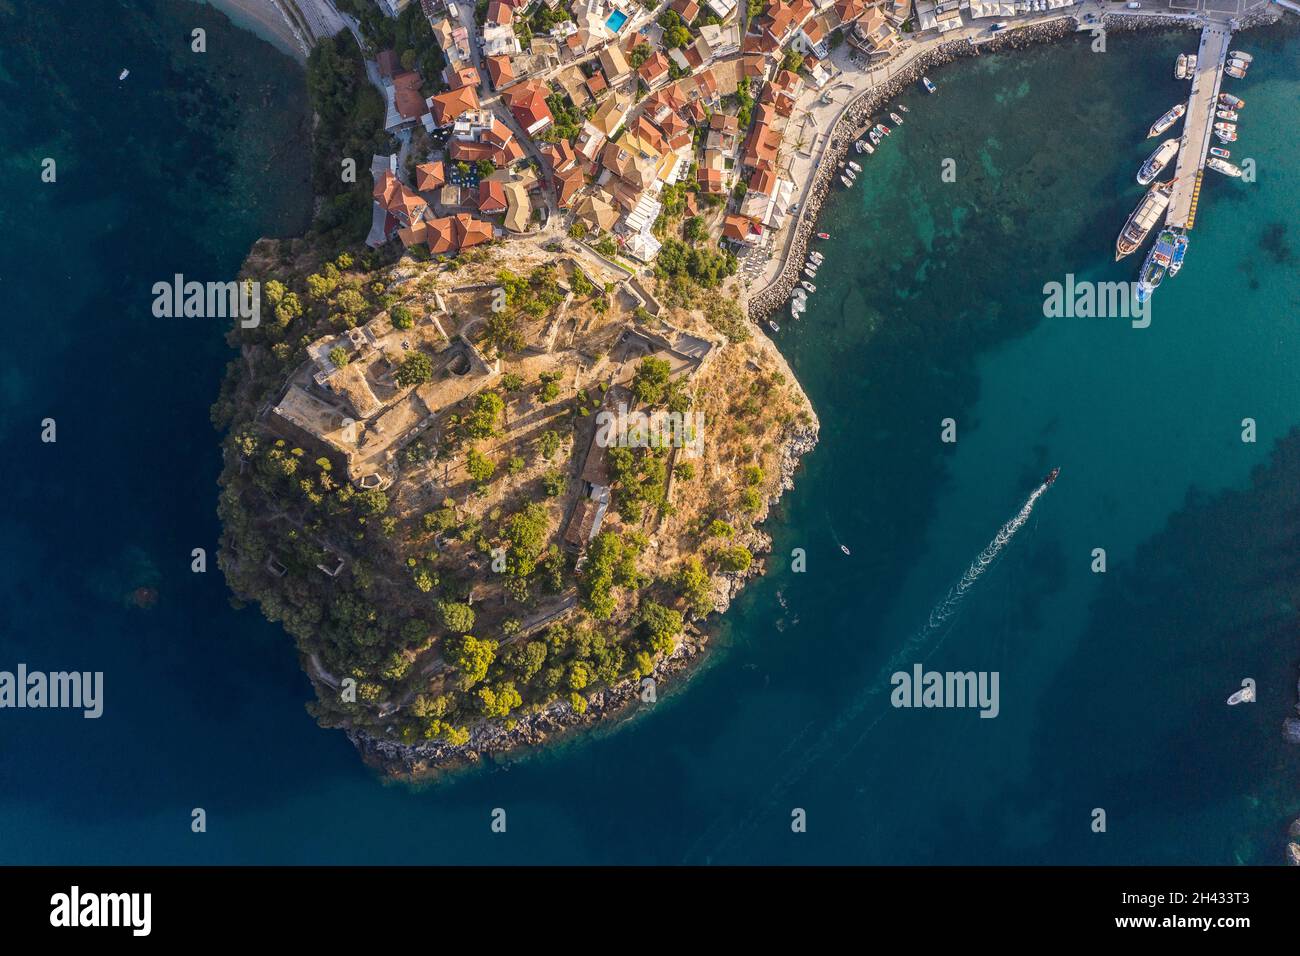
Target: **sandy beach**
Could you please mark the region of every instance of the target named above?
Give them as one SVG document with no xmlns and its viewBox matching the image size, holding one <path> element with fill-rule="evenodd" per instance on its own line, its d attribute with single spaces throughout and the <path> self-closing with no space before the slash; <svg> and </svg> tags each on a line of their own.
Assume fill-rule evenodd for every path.
<svg viewBox="0 0 1300 956">
<path fill-rule="evenodd" d="M 301 62 L 305 62 L 311 38 L 303 38 L 274 0 L 195 0 L 212 6 L 226 14 L 236 26 L 249 31 L 270 43 Z"/>
</svg>

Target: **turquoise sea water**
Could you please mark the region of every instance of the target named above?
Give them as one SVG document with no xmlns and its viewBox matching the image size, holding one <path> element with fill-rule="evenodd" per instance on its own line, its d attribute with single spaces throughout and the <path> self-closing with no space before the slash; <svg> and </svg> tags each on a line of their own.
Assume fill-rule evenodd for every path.
<svg viewBox="0 0 1300 956">
<path fill-rule="evenodd" d="M 377 783 L 340 734 L 317 729 L 302 708 L 311 693 L 287 638 L 252 610 L 230 611 L 220 573 L 191 574 L 190 548 L 215 549 L 216 438 L 206 419 L 227 355 L 219 329 L 151 317 L 149 286 L 178 272 L 206 280 L 231 276 L 254 237 L 297 233 L 309 215 L 304 79 L 292 61 L 203 8 L 179 1 L 43 5 L 0 1 L 1 293 L 20 343 L 0 369 L 0 436 L 8 453 L 0 581 L 0 667 L 104 669 L 107 712 L 97 722 L 60 712 L 0 711 L 0 860 L 8 862 L 1202 862 L 1278 863 L 1295 798 L 1298 751 L 1277 733 L 1295 698 L 1299 439 L 1296 243 L 1300 199 L 1291 122 L 1300 93 L 1300 34 L 1293 25 L 1239 39 L 1256 57 L 1249 79 L 1231 87 L 1248 101 L 1233 159 L 1255 158 L 1258 182 L 1207 181 L 1185 270 L 1158 291 L 1149 330 L 1115 320 L 1042 318 L 1042 285 L 1051 280 L 1133 278 L 1138 258 L 1111 263 L 1114 235 L 1141 193 L 1131 177 L 1149 150 L 1144 129 L 1187 90 L 1167 77 L 1192 35 L 1112 36 L 1105 55 L 1080 42 L 960 63 L 936 72 L 939 96 L 907 95 L 908 119 L 821 217 L 827 258 L 809 314 L 777 336 L 823 420 L 822 439 L 772 524 L 777 556 L 806 548 L 808 572 L 794 575 L 779 557 L 727 615 L 710 663 L 648 712 L 613 731 L 422 790 Z M 927 668 L 1000 671 L 1001 714 L 889 709 L 875 677 L 1052 465 L 1062 477 L 928 653 Z M 1222 702 L 1247 675 L 1259 681 L 1259 703 L 1228 710 Z M 193 25 L 209 27 L 209 60 L 195 63 L 186 43 Z M 126 595 L 144 585 L 161 595 L 150 611 L 131 607 Z M 40 159 L 58 157 L 59 183 L 39 184 Z M 58 420 L 57 445 L 37 440 L 45 416 Z M 957 444 L 939 442 L 941 419 L 957 419 Z M 489 832 L 492 808 L 507 809 L 507 834 Z M 207 810 L 208 833 L 190 833 L 192 808 Z M 791 809 L 807 810 L 808 833 L 791 833 Z M 1258 421 L 1258 442 L 1240 442 L 1244 417 Z M 1106 575 L 1088 569 L 1097 547 L 1107 549 Z M 1096 807 L 1107 810 L 1107 833 L 1089 831 Z M 942 181 L 943 159 L 956 160 L 956 182 Z"/>
</svg>

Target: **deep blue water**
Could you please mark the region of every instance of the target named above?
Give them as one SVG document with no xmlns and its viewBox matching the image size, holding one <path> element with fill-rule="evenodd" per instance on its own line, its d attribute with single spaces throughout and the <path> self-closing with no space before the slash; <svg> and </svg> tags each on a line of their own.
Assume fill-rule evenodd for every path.
<svg viewBox="0 0 1300 956">
<path fill-rule="evenodd" d="M 822 440 L 772 525 L 778 556 L 806 548 L 808 572 L 794 575 L 781 558 L 732 608 L 709 664 L 647 713 L 615 731 L 420 791 L 376 782 L 340 734 L 318 729 L 302 708 L 312 694 L 288 638 L 252 610 L 231 611 L 220 572 L 190 573 L 191 548 L 216 549 L 217 438 L 206 417 L 228 355 L 218 327 L 151 317 L 151 283 L 173 275 L 227 279 L 257 236 L 297 234 L 309 215 L 304 78 L 294 62 L 205 9 L 183 1 L 41 5 L 0 2 L 0 291 L 15 339 L 0 370 L 0 436 L 8 453 L 0 557 L 0 667 L 105 670 L 106 715 L 0 710 L 0 860 L 8 862 L 1279 862 L 1286 822 L 1297 814 L 1297 750 L 1280 742 L 1278 725 L 1295 701 L 1299 447 L 1292 430 L 1300 421 L 1295 230 L 1300 201 L 1290 124 L 1300 93 L 1300 37 L 1293 26 L 1240 38 L 1255 55 L 1236 156 L 1257 159 L 1257 183 L 1207 182 L 1185 270 L 1159 290 L 1149 330 L 1112 320 L 1042 319 L 1042 284 L 1073 272 L 1088 278 L 1131 278 L 1139 262 L 1111 263 L 1114 235 L 1140 194 L 1131 175 L 1150 148 L 1144 128 L 1186 90 L 1167 77 L 1188 36 L 1113 36 L 1104 56 L 1079 43 L 960 63 L 936 73 L 940 96 L 908 95 L 909 121 L 869 163 L 861 186 L 828 207 L 821 225 L 834 235 L 812 309 L 777 337 L 822 417 Z M 938 641 L 926 645 L 929 668 L 1000 671 L 1002 713 L 993 721 L 960 711 L 892 711 L 880 703 L 875 676 L 1052 464 L 1062 476 Z M 1222 701 L 1246 675 L 1259 681 L 1259 703 L 1229 710 Z M 208 27 L 209 55 L 197 63 L 187 47 L 192 26 Z M 145 585 L 161 596 L 153 609 L 132 608 L 128 595 Z M 958 443 L 939 443 L 939 421 L 957 419 Z M 57 158 L 58 183 L 40 183 L 40 160 Z M 492 808 L 508 810 L 508 833 L 489 832 Z M 44 417 L 58 421 L 57 444 L 38 441 Z M 190 833 L 192 808 L 207 810 L 208 833 Z M 1259 441 L 1240 442 L 1242 418 L 1258 420 Z M 1094 807 L 1107 809 L 1107 833 L 1089 832 Z M 794 807 L 808 811 L 808 833 L 790 832 Z M 1107 549 L 1107 574 L 1088 569 L 1095 547 Z M 954 158 L 956 182 L 938 174 Z"/>
</svg>

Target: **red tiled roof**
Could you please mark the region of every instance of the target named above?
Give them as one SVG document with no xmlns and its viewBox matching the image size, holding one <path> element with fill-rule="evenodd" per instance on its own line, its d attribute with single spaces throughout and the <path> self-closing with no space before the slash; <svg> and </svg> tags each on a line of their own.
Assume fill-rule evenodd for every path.
<svg viewBox="0 0 1300 956">
<path fill-rule="evenodd" d="M 437 125 L 441 126 L 450 125 L 460 114 L 477 109 L 479 105 L 477 94 L 472 87 L 463 87 L 459 89 L 436 95 L 431 98 L 431 108 Z"/>
<path fill-rule="evenodd" d="M 479 183 L 478 202 L 480 211 L 486 214 L 496 214 L 505 212 L 507 206 L 504 189 L 501 182 L 487 178 Z"/>
<path fill-rule="evenodd" d="M 444 164 L 440 161 L 416 165 L 416 188 L 420 191 L 431 191 L 439 188 L 446 183 Z"/>
<path fill-rule="evenodd" d="M 486 57 L 486 67 L 493 86 L 498 89 L 514 80 L 513 70 L 510 60 L 506 55 Z"/>
</svg>

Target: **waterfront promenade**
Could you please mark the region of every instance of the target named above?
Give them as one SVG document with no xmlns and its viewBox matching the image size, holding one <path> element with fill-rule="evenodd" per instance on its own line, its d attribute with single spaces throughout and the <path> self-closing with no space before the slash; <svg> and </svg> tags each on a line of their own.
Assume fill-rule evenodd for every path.
<svg viewBox="0 0 1300 956">
<path fill-rule="evenodd" d="M 1176 171 L 1176 181 L 1166 217 L 1167 226 L 1187 229 L 1192 228 L 1207 152 L 1212 142 L 1216 105 L 1232 33 L 1228 25 L 1212 23 L 1203 28 L 1199 47 L 1197 66 L 1188 102 Z"/>
</svg>

